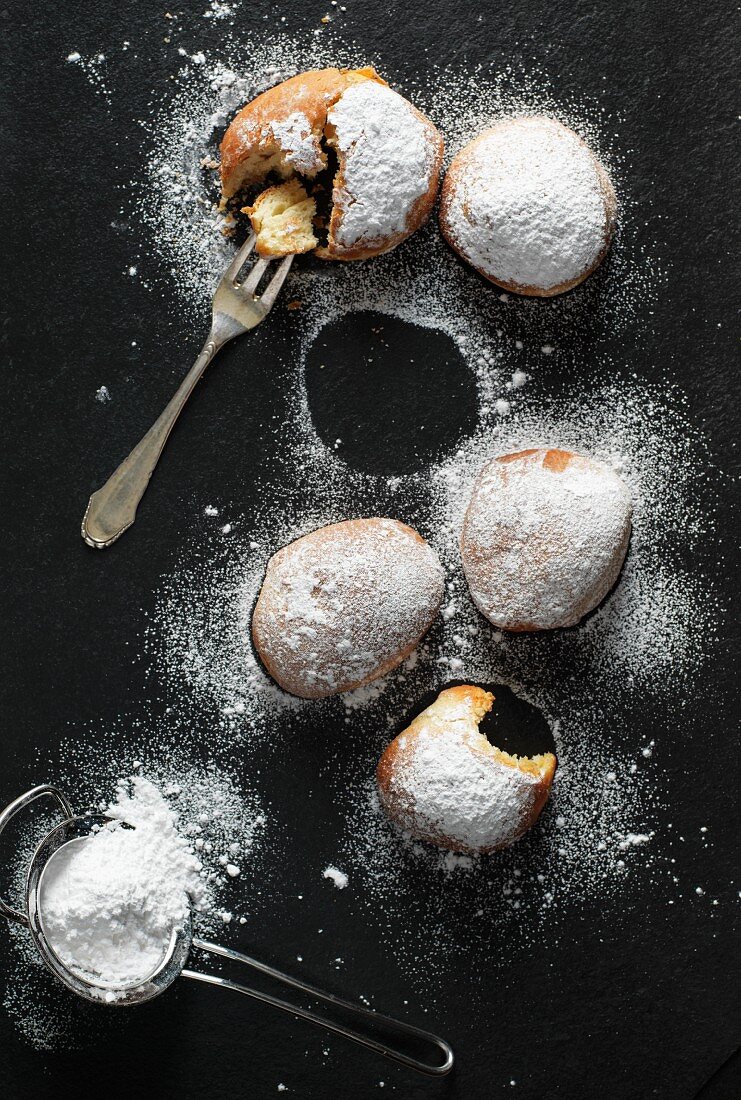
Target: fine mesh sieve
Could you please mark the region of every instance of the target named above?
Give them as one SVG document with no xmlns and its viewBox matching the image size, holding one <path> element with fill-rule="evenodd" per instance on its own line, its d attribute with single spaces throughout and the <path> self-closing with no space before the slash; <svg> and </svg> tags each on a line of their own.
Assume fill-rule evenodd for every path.
<svg viewBox="0 0 741 1100">
<path fill-rule="evenodd" d="M 99 814 L 76 815 L 66 797 L 53 786 L 42 785 L 32 789 L 7 806 L 0 816 L 0 836 L 10 820 L 23 808 L 42 796 L 54 798 L 64 815 L 64 820 L 46 835 L 36 849 L 26 875 L 25 913 L 11 907 L 0 898 L 0 914 L 27 926 L 44 963 L 64 985 L 88 1001 L 125 1007 L 150 1000 L 164 991 L 180 976 L 226 988 L 267 1004 L 340 1035 L 419 1072 L 434 1076 L 444 1076 L 453 1068 L 453 1051 L 446 1041 L 428 1032 L 345 1000 L 284 973 L 241 952 L 192 936 L 192 913 L 181 927 L 173 928 L 163 957 L 156 969 L 141 982 L 114 985 L 71 968 L 55 952 L 44 930 L 43 905 L 44 875 L 54 859 L 67 845 L 81 842 L 102 825 L 110 825 L 111 819 Z M 192 949 L 239 963 L 305 995 L 309 1001 L 319 1001 L 333 1010 L 338 1018 L 323 1015 L 308 1007 L 281 999 L 218 975 L 184 968 Z M 362 1026 L 365 1030 L 357 1030 L 339 1019 L 343 1014 Z M 429 1061 L 431 1046 L 439 1057 Z"/>
</svg>

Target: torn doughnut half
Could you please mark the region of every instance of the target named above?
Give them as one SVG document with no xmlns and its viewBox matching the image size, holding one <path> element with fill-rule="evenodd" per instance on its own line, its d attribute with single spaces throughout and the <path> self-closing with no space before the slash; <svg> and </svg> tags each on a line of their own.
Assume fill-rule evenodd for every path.
<svg viewBox="0 0 741 1100">
<path fill-rule="evenodd" d="M 447 689 L 387 746 L 377 766 L 377 783 L 381 804 L 393 822 L 413 837 L 449 850 L 470 855 L 489 853 L 511 845 L 535 824 L 548 798 L 558 761 L 552 753 L 520 758 L 494 747 L 479 730 L 480 722 L 493 706 L 494 695 L 478 687 L 466 685 Z"/>
<path fill-rule="evenodd" d="M 336 160 L 326 243 L 314 250 L 321 259 L 360 260 L 381 254 L 397 246 L 425 222 L 433 208 L 439 184 L 443 150 L 442 137 L 431 122 L 384 81 L 371 67 L 352 70 L 331 68 L 302 73 L 266 91 L 244 107 L 232 121 L 222 141 L 220 170 L 224 204 L 273 176 L 281 180 L 298 178 L 312 182 Z"/>
</svg>

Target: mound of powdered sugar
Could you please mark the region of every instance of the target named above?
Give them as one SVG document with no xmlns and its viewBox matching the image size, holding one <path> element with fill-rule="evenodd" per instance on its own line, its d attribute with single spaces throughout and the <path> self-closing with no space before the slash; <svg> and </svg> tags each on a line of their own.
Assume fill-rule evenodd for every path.
<svg viewBox="0 0 741 1100">
<path fill-rule="evenodd" d="M 40 905 L 44 931 L 54 951 L 68 967 L 94 983 L 108 988 L 104 999 L 116 999 L 115 987 L 145 981 L 163 960 L 172 932 L 187 922 L 191 903 L 197 905 L 204 892 L 198 874 L 202 867 L 186 839 L 178 833 L 175 815 L 157 788 L 147 779 L 134 777 L 129 794 L 125 781 L 120 784 L 116 800 L 105 810 L 112 823 L 56 851 L 43 875 Z"/>
<path fill-rule="evenodd" d="M 244 924 L 261 902 L 261 879 L 264 872 L 267 815 L 253 792 L 240 786 L 229 770 L 212 760 L 206 767 L 195 764 L 180 727 L 166 734 L 163 724 L 128 722 L 122 723 L 125 741 L 138 743 L 139 761 L 112 748 L 110 729 L 99 730 L 87 744 L 75 737 L 59 746 L 60 763 L 53 776 L 80 812 L 86 806 L 133 826 L 102 829 L 68 866 L 43 913 L 44 925 L 55 947 L 71 967 L 109 978 L 140 980 L 161 959 L 162 937 L 181 920 L 189 904 L 196 936 L 222 936 L 233 921 Z M 68 1049 L 100 1040 L 110 1020 L 73 995 L 61 996 L 59 982 L 48 973 L 25 927 L 13 924 L 3 1005 L 29 1043 L 41 1049 Z M 27 867 L 38 841 L 57 821 L 51 816 L 32 814 L 24 824 L 12 866 L 14 894 L 21 898 Z M 100 801 L 101 792 L 112 787 L 114 798 Z M 42 770 L 48 775 L 50 764 L 45 756 Z"/>
<path fill-rule="evenodd" d="M 531 116 L 504 122 L 483 134 L 454 158 L 443 199 L 443 228 L 452 244 L 472 265 L 497 282 L 508 286 L 537 288 L 545 291 L 580 278 L 594 266 L 607 244 L 610 219 L 599 165 L 582 139 L 554 119 Z"/>
</svg>

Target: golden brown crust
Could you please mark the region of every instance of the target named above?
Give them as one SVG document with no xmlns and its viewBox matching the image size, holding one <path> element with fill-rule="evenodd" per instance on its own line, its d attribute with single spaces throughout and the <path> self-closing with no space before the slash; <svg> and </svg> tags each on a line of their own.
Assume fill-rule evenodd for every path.
<svg viewBox="0 0 741 1100">
<path fill-rule="evenodd" d="M 492 132 L 510 128 L 517 123 L 518 119 L 507 119 L 479 134 L 453 158 L 444 178 L 441 190 L 439 217 L 440 230 L 450 247 L 486 279 L 506 291 L 524 296 L 551 297 L 567 292 L 586 280 L 600 265 L 608 252 L 615 230 L 617 215 L 617 198 L 612 184 L 604 167 L 590 148 L 579 135 L 573 134 L 589 154 L 594 163 L 602 194 L 605 214 L 604 243 L 594 262 L 577 277 L 546 289 L 539 287 L 514 283 L 495 278 L 487 271 L 471 262 L 458 245 L 456 229 L 450 217 L 454 190 L 465 175 L 478 147 Z"/>
<path fill-rule="evenodd" d="M 542 462 L 543 466 L 555 472 L 563 472 L 574 460 L 584 458 L 572 452 L 554 448 L 545 449 Z M 495 457 L 495 461 L 502 464 L 510 464 L 539 453 L 541 449 L 537 448 L 530 448 L 517 452 L 515 452 Z"/>
<path fill-rule="evenodd" d="M 283 179 L 297 171 L 310 179 L 326 166 L 326 155 L 320 145 L 324 136 L 331 145 L 334 138 L 333 130 L 327 119 L 329 110 L 350 86 L 367 81 L 388 87 L 386 83 L 370 66 L 355 70 L 331 68 L 311 71 L 292 77 L 263 93 L 244 107 L 233 119 L 221 143 L 221 182 L 224 202 L 231 199 L 247 186 L 259 182 L 273 171 Z M 316 255 L 323 259 L 355 261 L 371 258 L 391 250 L 422 226 L 432 211 L 439 186 L 443 156 L 443 140 L 435 126 L 409 102 L 405 101 L 415 117 L 424 127 L 433 156 L 427 191 L 415 200 L 408 213 L 404 230 L 376 241 L 364 241 L 347 247 L 339 243 L 338 238 L 344 212 L 337 203 L 333 204 L 326 247 L 316 249 Z M 316 166 L 310 170 L 299 168 L 281 148 L 273 131 L 274 125 L 284 123 L 298 111 L 307 118 L 316 158 Z M 337 149 L 339 167 L 334 182 L 335 192 L 339 193 L 344 185 L 345 154 Z"/>
<path fill-rule="evenodd" d="M 495 696 L 474 685 L 463 685 L 447 689 L 386 747 L 377 764 L 376 775 L 380 799 L 389 817 L 401 828 L 415 837 L 451 851 L 470 854 L 484 854 L 506 847 L 518 839 L 535 824 L 548 798 L 557 765 L 556 757 L 550 753 L 529 757 L 517 757 L 496 748 L 477 730 L 478 724 L 491 709 Z M 531 801 L 526 813 L 504 843 L 472 847 L 433 828 L 416 814 L 411 795 L 404 788 L 402 775 L 414 756 L 420 735 L 442 737 L 448 735 L 449 723 L 453 720 L 460 722 L 461 707 L 468 711 L 470 727 L 467 737 L 467 747 L 471 753 L 493 759 L 503 766 L 514 768 L 535 778 L 536 782 L 527 786 Z"/>
</svg>

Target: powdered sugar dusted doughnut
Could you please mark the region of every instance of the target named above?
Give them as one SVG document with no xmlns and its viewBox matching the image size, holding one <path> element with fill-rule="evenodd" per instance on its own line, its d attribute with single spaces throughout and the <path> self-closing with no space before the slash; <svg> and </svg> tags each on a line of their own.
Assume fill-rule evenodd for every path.
<svg viewBox="0 0 741 1100">
<path fill-rule="evenodd" d="M 248 185 L 263 181 L 271 171 L 284 179 L 297 173 L 311 180 L 328 165 L 327 147 L 334 147 L 339 162 L 333 185 L 332 207 L 326 247 L 316 250 L 319 257 L 348 260 L 363 259 L 388 251 L 414 232 L 428 217 L 437 194 L 444 142 L 435 127 L 412 104 L 387 86 L 373 69 L 344 70 L 331 68 L 302 73 L 263 93 L 241 110 L 227 130 L 221 145 L 221 176 L 224 199 L 232 198 Z"/>
<path fill-rule="evenodd" d="M 599 604 L 616 581 L 626 553 L 630 535 L 632 506 L 629 490 L 620 477 L 604 463 L 560 449 L 533 449 L 496 457 L 479 472 L 465 516 L 461 540 L 462 564 L 475 604 L 494 625 L 510 631 L 528 631 L 572 626 Z"/>
<path fill-rule="evenodd" d="M 376 769 L 380 799 L 390 818 L 414 837 L 450 850 L 473 854 L 490 852 L 511 845 L 533 825 L 546 802 L 556 768 L 556 758 L 549 753 L 529 758 L 519 758 L 494 748 L 478 730 L 479 723 L 492 706 L 495 696 L 477 687 L 464 686 L 447 689 L 386 748 Z"/>
<path fill-rule="evenodd" d="M 437 192 L 443 147 L 442 139 L 433 125 L 405 99 L 386 85 L 368 81 L 351 86 L 328 111 L 328 140 L 337 149 L 341 167 L 335 180 L 328 246 L 317 254 L 330 258 L 361 258 L 387 251 L 411 234 L 429 215 Z"/>
<path fill-rule="evenodd" d="M 444 572 L 435 552 L 414 530 L 399 522 L 381 517 L 342 522 L 318 529 L 279 550 L 269 562 L 252 620 L 252 633 L 257 652 L 271 675 L 284 689 L 296 695 L 314 699 L 354 689 L 389 672 L 412 652 L 439 610 L 444 590 Z"/>
<path fill-rule="evenodd" d="M 449 244 L 485 277 L 507 290 L 526 295 L 551 296 L 571 289 L 593 272 L 605 256 L 613 234 L 616 214 L 616 196 L 606 171 L 581 138 L 559 122 L 543 115 L 504 120 L 481 134 L 454 157 L 443 184 L 440 212 L 441 229 Z"/>
</svg>

